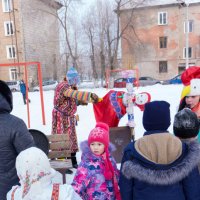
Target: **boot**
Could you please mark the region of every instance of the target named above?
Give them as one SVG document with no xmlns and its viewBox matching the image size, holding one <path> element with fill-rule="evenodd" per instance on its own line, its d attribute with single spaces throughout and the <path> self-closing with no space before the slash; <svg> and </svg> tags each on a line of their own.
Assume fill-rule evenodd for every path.
<svg viewBox="0 0 200 200">
<path fill-rule="evenodd" d="M 73 168 L 77 169 L 78 167 L 76 156 L 76 153 L 71 153 L 71 159 Z"/>
</svg>

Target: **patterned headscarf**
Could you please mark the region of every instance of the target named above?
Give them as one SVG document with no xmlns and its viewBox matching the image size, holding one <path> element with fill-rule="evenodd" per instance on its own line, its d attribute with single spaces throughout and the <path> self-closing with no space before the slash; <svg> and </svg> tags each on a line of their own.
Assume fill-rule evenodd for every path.
<svg viewBox="0 0 200 200">
<path fill-rule="evenodd" d="M 51 179 L 54 172 L 51 168 L 50 165 L 49 161 L 47 157 L 44 152 L 39 149 L 35 147 L 31 147 L 21 152 L 18 156 L 16 160 L 16 167 L 18 176 L 20 180 L 21 187 L 21 191 L 22 199 L 25 200 L 29 200 L 34 199 L 34 196 L 40 194 L 44 191 L 42 191 L 43 187 L 51 183 Z"/>
<path fill-rule="evenodd" d="M 35 147 L 31 147 L 21 152 L 17 157 L 16 161 L 16 165 L 17 173 L 19 177 L 21 186 L 13 186 L 11 190 L 7 193 L 7 200 L 50 200 L 54 199 L 77 200 L 82 200 L 79 196 L 74 190 L 72 186 L 67 184 L 56 184 L 58 188 L 53 184 L 53 176 L 55 176 L 55 170 L 50 167 L 49 161 L 45 153 L 41 150 Z M 56 198 L 58 194 L 59 198 Z"/>
</svg>

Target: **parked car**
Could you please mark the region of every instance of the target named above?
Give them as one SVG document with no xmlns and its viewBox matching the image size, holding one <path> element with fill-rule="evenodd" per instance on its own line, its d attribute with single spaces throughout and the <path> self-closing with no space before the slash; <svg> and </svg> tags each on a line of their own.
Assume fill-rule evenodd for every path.
<svg viewBox="0 0 200 200">
<path fill-rule="evenodd" d="M 178 75 L 168 80 L 163 81 L 164 86 L 166 84 L 182 84 L 181 75 L 181 74 Z"/>
<path fill-rule="evenodd" d="M 126 86 L 126 78 L 119 78 L 115 80 L 114 83 L 114 87 L 117 88 L 125 88 Z M 133 78 L 133 86 L 137 86 L 137 79 L 135 78 Z"/>
<path fill-rule="evenodd" d="M 6 82 L 8 86 L 12 92 L 19 91 L 20 91 L 20 81 L 16 80 L 14 81 L 6 81 Z"/>
<path fill-rule="evenodd" d="M 162 81 L 155 79 L 151 77 L 140 77 L 139 80 L 139 86 L 144 86 L 158 84 L 162 84 Z"/>
<path fill-rule="evenodd" d="M 42 86 L 44 91 L 50 90 L 54 90 L 58 84 L 58 81 L 50 80 L 46 81 L 43 81 Z M 39 85 L 35 87 L 33 87 L 33 91 L 39 91 Z"/>
</svg>

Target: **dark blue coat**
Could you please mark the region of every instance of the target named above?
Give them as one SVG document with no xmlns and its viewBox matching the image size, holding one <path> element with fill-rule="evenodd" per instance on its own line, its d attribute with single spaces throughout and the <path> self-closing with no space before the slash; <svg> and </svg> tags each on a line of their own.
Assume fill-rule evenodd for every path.
<svg viewBox="0 0 200 200">
<path fill-rule="evenodd" d="M 20 119 L 10 114 L 11 110 L 12 110 L 10 105 L 9 104 L 1 94 L 0 95 L 0 200 L 6 200 L 6 195 L 8 191 L 13 187 L 11 186 L 18 184 L 19 181 L 17 175 L 15 167 L 15 163 L 17 155 L 23 150 L 30 147 L 34 146 L 34 144 L 33 139 L 26 126 L 24 122 Z"/>
<path fill-rule="evenodd" d="M 26 86 L 24 82 L 20 82 L 20 92 L 25 95 L 26 93 Z"/>
<path fill-rule="evenodd" d="M 148 153 L 144 156 L 142 152 L 136 148 L 136 143 L 131 143 L 125 148 L 121 166 L 120 176 L 120 180 L 119 182 L 121 194 L 123 200 L 200 200 L 200 173 L 197 166 L 200 161 L 200 147 L 197 142 L 193 142 L 189 144 L 180 143 L 181 151 L 180 156 L 171 163 L 163 164 L 159 164 L 153 161 L 147 156 L 154 152 L 150 150 L 150 146 L 146 145 L 145 147 Z M 173 135 L 170 141 L 171 145 L 173 145 L 173 137 L 176 138 Z M 158 134 L 158 141 L 163 140 L 160 137 L 161 134 Z M 163 154 L 162 156 L 167 157 L 167 154 Z M 159 147 L 154 148 L 159 151 Z M 144 147 L 145 145 L 143 144 L 140 146 Z M 168 146 L 167 144 L 163 149 Z"/>
</svg>

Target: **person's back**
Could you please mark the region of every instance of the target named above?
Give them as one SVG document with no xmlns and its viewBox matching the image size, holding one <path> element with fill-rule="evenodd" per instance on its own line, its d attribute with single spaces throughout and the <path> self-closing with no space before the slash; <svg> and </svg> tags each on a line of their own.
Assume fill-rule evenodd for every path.
<svg viewBox="0 0 200 200">
<path fill-rule="evenodd" d="M 200 148 L 200 145 L 198 141 L 198 137 L 200 126 L 200 122 L 196 114 L 188 108 L 184 108 L 177 113 L 174 118 L 173 129 L 175 137 L 176 136 L 183 142 L 187 144 L 190 148 L 196 147 L 196 146 Z M 200 172 L 200 161 L 198 165 Z M 200 178 L 200 173 L 199 175 L 199 180 Z"/>
<path fill-rule="evenodd" d="M 18 156 L 16 160 L 16 165 L 17 173 L 20 179 L 20 186 L 15 186 L 8 192 L 7 196 L 7 200 L 50 200 L 54 199 L 61 200 L 82 200 L 77 193 L 73 190 L 72 186 L 65 184 L 64 185 L 60 184 L 53 184 L 52 181 L 55 171 L 51 167 L 48 158 L 45 153 L 41 150 L 35 147 L 31 147 L 21 152 Z"/>
<path fill-rule="evenodd" d="M 20 81 L 20 91 L 22 94 L 26 94 L 26 86 L 24 82 L 25 81 Z"/>
<path fill-rule="evenodd" d="M 23 150 L 34 145 L 33 139 L 28 130 L 24 122 L 20 119 L 10 114 L 12 110 L 12 94 L 10 90 L 6 84 L 2 81 L 0 81 L 0 200 L 6 200 L 6 193 L 11 189 L 12 185 L 18 184 L 19 181 L 16 173 L 15 164 L 15 160 L 18 154 Z"/>
<path fill-rule="evenodd" d="M 170 124 L 169 104 L 165 102 L 153 102 L 146 104 L 143 117 L 143 124 L 146 131 L 144 136 L 135 142 L 129 144 L 125 149 L 121 167 L 120 182 L 120 189 L 123 200 L 176 200 L 200 200 L 200 191 L 199 187 L 200 183 L 198 165 L 199 160 L 200 162 L 200 150 L 198 145 L 189 146 L 183 143 L 176 137 L 169 133 L 167 130 Z"/>
</svg>

